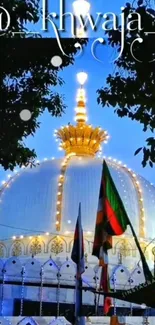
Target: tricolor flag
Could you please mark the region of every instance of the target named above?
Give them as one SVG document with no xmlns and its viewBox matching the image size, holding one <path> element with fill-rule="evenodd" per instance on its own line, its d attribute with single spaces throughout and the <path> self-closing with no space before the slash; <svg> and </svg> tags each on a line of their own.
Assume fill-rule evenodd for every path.
<svg viewBox="0 0 155 325">
<path fill-rule="evenodd" d="M 134 230 L 132 225 L 129 219 L 122 201 L 114 183 L 107 165 L 105 161 L 103 163 L 103 170 L 100 190 L 99 203 L 97 215 L 95 234 L 92 254 L 98 257 L 100 261 L 100 265 L 107 264 L 107 250 L 112 248 L 112 236 L 116 235 L 115 236 L 123 234 L 126 230 L 128 225 L 130 226 L 132 233 L 139 251 L 143 267 L 144 275 L 147 280 L 152 281 L 152 275 L 147 264 L 146 260 L 141 248 Z"/>
<path fill-rule="evenodd" d="M 77 265 L 76 280 L 76 292 L 75 313 L 76 325 L 84 325 L 85 323 L 85 319 L 86 318 L 82 317 L 82 281 L 81 276 L 83 272 L 84 274 L 85 269 L 84 260 L 84 246 L 83 233 L 81 221 L 81 202 L 79 205 L 79 209 L 77 221 L 75 230 L 73 247 L 72 251 L 71 258 L 76 264 Z"/>
</svg>

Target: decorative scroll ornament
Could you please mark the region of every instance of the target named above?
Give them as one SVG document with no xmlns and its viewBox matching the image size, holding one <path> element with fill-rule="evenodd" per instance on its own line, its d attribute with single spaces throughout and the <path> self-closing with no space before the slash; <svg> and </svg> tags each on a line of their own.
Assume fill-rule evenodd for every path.
<svg viewBox="0 0 155 325">
<path fill-rule="evenodd" d="M 42 252 L 41 243 L 37 237 L 32 241 L 32 243 L 30 247 L 30 254 L 37 255 L 35 254 L 40 254 Z"/>
<path fill-rule="evenodd" d="M 63 243 L 60 237 L 56 237 L 52 242 L 51 247 L 51 252 L 55 253 L 55 255 L 59 254 L 59 253 L 63 252 Z"/>
<path fill-rule="evenodd" d="M 3 258 L 5 254 L 4 253 L 4 246 L 0 244 L 0 257 Z"/>
<path fill-rule="evenodd" d="M 130 256 L 131 256 L 131 252 L 132 254 L 131 249 L 131 248 L 125 240 L 121 243 L 119 250 L 120 250 L 120 255 L 125 257 Z"/>
<path fill-rule="evenodd" d="M 12 256 L 21 256 L 22 254 L 22 247 L 19 241 L 17 241 L 13 244 L 12 251 Z"/>
</svg>

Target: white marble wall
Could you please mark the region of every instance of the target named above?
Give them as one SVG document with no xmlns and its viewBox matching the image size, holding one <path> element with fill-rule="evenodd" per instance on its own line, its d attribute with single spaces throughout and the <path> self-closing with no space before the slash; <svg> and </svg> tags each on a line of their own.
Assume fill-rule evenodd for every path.
<svg viewBox="0 0 155 325">
<path fill-rule="evenodd" d="M 27 325 L 28 323 L 31 325 L 73 325 L 67 321 L 64 317 L 60 317 L 56 319 L 55 317 L 11 317 L 3 318 L 5 317 L 0 317 L 0 324 L 3 325 Z M 144 317 L 119 317 L 119 320 L 120 324 L 127 325 L 147 325 L 146 320 Z M 110 317 L 88 317 L 90 318 L 85 318 L 85 325 L 110 325 Z M 155 317 L 148 317 L 147 321 L 149 325 L 154 325 L 155 323 Z"/>
</svg>

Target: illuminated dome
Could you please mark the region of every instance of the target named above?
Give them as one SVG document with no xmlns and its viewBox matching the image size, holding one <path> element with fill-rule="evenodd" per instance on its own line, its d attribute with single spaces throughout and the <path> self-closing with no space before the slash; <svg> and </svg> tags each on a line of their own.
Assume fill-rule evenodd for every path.
<svg viewBox="0 0 155 325">
<path fill-rule="evenodd" d="M 98 270 L 98 260 L 92 256 L 92 248 L 98 203 L 103 161 L 105 158 L 108 165 L 114 181 L 121 197 L 129 217 L 137 234 L 149 264 L 152 268 L 154 258 L 152 252 L 154 244 L 149 244 L 154 237 L 155 229 L 155 217 L 154 213 L 155 199 L 155 187 L 142 177 L 137 175 L 124 164 L 110 157 L 97 157 L 96 154 L 100 151 L 102 142 L 107 142 L 108 138 L 107 131 L 97 127 L 87 124 L 86 97 L 82 82 L 77 94 L 76 125 L 68 125 L 55 132 L 55 136 L 59 139 L 61 149 L 65 150 L 65 157 L 61 159 L 51 159 L 36 163 L 36 167 L 27 167 L 16 173 L 3 183 L 0 192 L 0 256 L 5 259 L 11 257 L 10 263 L 14 263 L 14 258 L 29 259 L 28 265 L 38 265 L 36 271 L 40 280 L 40 272 L 38 268 L 50 258 L 53 261 L 48 264 L 52 266 L 51 281 L 58 281 L 57 275 L 61 264 L 61 280 L 66 284 L 75 283 L 75 269 L 70 259 L 73 241 L 73 237 L 78 210 L 79 202 L 81 202 L 82 216 L 82 223 L 84 234 L 85 260 L 88 266 L 84 278 L 93 286 L 98 285 L 95 281 Z M 143 272 L 138 264 L 139 254 L 129 228 L 125 234 L 114 238 L 113 248 L 109 253 L 109 268 L 111 276 L 115 273 L 117 286 L 127 287 L 130 274 L 132 274 L 132 285 L 138 284 L 144 281 Z M 94 306 L 94 296 L 89 293 L 84 293 L 85 304 Z M 73 293 L 69 296 L 65 290 L 59 302 L 73 302 Z M 11 310 L 11 305 L 6 304 L 6 310 Z M 32 263 L 32 259 L 39 259 L 39 262 Z M 39 300 L 37 292 L 34 298 L 34 300 Z M 50 290 L 45 300 L 50 299 Z M 8 270 L 11 270 L 12 264 L 8 264 Z M 54 299 L 52 295 L 52 301 L 56 301 L 56 292 Z M 86 81 L 86 74 L 82 76 Z M 2 268 L 0 264 L 0 273 Z"/>
<path fill-rule="evenodd" d="M 94 157 L 88 157 L 72 156 L 66 162 L 66 158 L 44 161 L 39 164 L 36 168 L 27 168 L 13 177 L 1 192 L 0 216 L 1 224 L 8 225 L 13 228 L 5 227 L 0 226 L 0 238 L 3 239 L 26 234 L 32 234 L 46 232 L 66 234 L 74 231 L 79 202 L 81 202 L 82 208 L 82 220 L 83 228 L 86 234 L 93 234 L 95 225 L 102 169 L 103 159 Z M 106 159 L 115 183 L 120 194 L 132 223 L 136 232 L 140 237 L 153 238 L 155 231 L 154 215 L 155 193 L 155 187 L 141 177 L 136 175 L 126 167 L 119 163 L 111 159 Z M 61 170 L 65 159 L 65 172 Z"/>
<path fill-rule="evenodd" d="M 155 230 L 154 215 L 155 193 L 155 187 L 143 178 L 137 175 L 125 165 L 115 159 L 102 157 L 97 159 L 96 154 L 100 150 L 102 142 L 107 142 L 109 137 L 106 130 L 87 124 L 86 99 L 86 95 L 83 86 L 87 79 L 86 73 L 82 72 L 77 75 L 77 79 L 80 84 L 77 94 L 77 103 L 75 120 L 77 125 L 68 125 L 55 132 L 55 136 L 60 140 L 60 148 L 64 150 L 66 154 L 64 158 L 60 159 L 52 159 L 37 163 L 36 167 L 23 169 L 12 177 L 1 187 L 0 218 L 1 222 L 0 231 L 0 239 L 6 239 L 14 236 L 31 235 L 49 233 L 66 235 L 74 232 L 79 202 L 81 202 L 82 210 L 82 222 L 84 231 L 86 235 L 93 235 L 95 224 L 101 178 L 103 159 L 106 159 L 108 165 L 117 188 L 122 199 L 130 219 L 138 236 L 142 239 L 153 239 Z"/>
</svg>

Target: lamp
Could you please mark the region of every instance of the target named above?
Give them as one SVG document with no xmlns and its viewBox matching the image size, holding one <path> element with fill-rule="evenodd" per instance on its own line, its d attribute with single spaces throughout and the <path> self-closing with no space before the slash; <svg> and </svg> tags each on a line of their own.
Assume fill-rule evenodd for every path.
<svg viewBox="0 0 155 325">
<path fill-rule="evenodd" d="M 84 0 L 77 0 L 73 2 L 73 8 L 75 15 L 80 16 L 80 15 L 85 16 L 86 16 L 90 9 L 90 3 L 88 1 Z"/>
<path fill-rule="evenodd" d="M 83 86 L 87 80 L 88 79 L 88 75 L 84 72 L 81 72 L 77 74 L 77 79 L 80 85 Z"/>
</svg>

